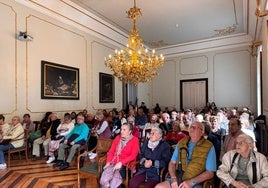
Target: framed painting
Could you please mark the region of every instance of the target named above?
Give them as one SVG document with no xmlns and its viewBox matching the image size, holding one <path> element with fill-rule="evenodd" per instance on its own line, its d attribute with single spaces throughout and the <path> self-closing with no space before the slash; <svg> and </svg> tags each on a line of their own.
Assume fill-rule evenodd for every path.
<svg viewBox="0 0 268 188">
<path fill-rule="evenodd" d="M 111 74 L 99 73 L 99 102 L 102 103 L 114 103 L 115 99 L 114 76 L 110 75 Z"/>
<path fill-rule="evenodd" d="M 72 67 L 58 64 L 45 61 L 41 61 L 41 99 L 60 99 L 79 100 L 79 69 L 77 68 Z"/>
</svg>

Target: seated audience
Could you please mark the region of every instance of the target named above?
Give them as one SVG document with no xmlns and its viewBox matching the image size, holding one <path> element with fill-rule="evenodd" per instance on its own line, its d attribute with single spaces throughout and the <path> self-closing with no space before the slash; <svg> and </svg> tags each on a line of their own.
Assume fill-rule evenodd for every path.
<svg viewBox="0 0 268 188">
<path fill-rule="evenodd" d="M 205 128 L 204 138 L 205 138 L 210 141 L 213 145 L 215 149 L 217 162 L 217 167 L 220 163 L 219 159 L 221 148 L 221 137 L 220 137 L 212 132 L 211 130 L 211 126 L 210 122 L 206 121 L 201 122 L 204 124 Z"/>
<path fill-rule="evenodd" d="M 127 123 L 127 121 L 125 117 L 124 116 L 124 111 L 122 110 L 118 112 L 118 116 L 115 118 L 114 119 L 114 125 L 112 130 L 112 134 L 111 138 L 115 138 L 119 133 L 120 135 L 121 126 L 122 124 Z"/>
<path fill-rule="evenodd" d="M 186 119 L 190 121 L 190 123 L 191 123 L 195 121 L 195 113 L 196 112 L 192 111 L 192 109 L 186 109 L 185 114 L 185 116 L 188 118 Z"/>
<path fill-rule="evenodd" d="M 8 133 L 11 128 L 11 126 L 7 123 L 5 122 L 5 118 L 1 113 L 0 115 L 0 139 L 5 135 Z"/>
<path fill-rule="evenodd" d="M 12 142 L 12 143 L 9 147 L 9 141 L 13 139 L 20 139 L 24 137 L 24 130 L 20 122 L 20 118 L 18 116 L 14 116 L 12 119 L 12 124 L 11 128 L 0 140 L 0 170 L 3 169 L 5 169 L 7 166 L 5 162 L 4 152 L 8 150 L 10 146 L 11 149 L 22 147 L 24 143 L 24 140 L 20 140 Z"/>
<path fill-rule="evenodd" d="M 244 134 L 240 134 L 236 139 L 236 149 L 229 151 L 225 153 L 222 159 L 222 163 L 217 171 L 217 176 L 224 182 L 226 186 L 230 187 L 245 188 L 258 188 L 267 187 L 268 183 L 268 163 L 266 157 L 262 154 L 253 150 L 254 146 L 254 140 L 248 135 Z"/>
<path fill-rule="evenodd" d="M 222 128 L 220 128 L 220 126 L 218 124 L 216 116 L 212 116 L 209 120 L 211 124 L 211 131 L 215 134 L 220 136 L 222 140 L 223 141 L 226 134 L 226 130 Z"/>
<path fill-rule="evenodd" d="M 161 107 L 160 109 L 159 103 L 156 103 L 156 105 L 153 110 L 154 110 L 154 114 L 159 114 L 161 111 Z"/>
<path fill-rule="evenodd" d="M 87 117 L 85 123 L 88 124 L 89 128 L 92 129 L 93 129 L 96 124 L 97 124 L 98 120 L 95 119 L 95 114 L 94 114 L 90 112 L 89 112 Z"/>
<path fill-rule="evenodd" d="M 29 134 L 30 147 L 32 147 L 33 143 L 34 140 L 41 137 L 42 136 L 42 132 L 41 130 L 45 129 L 50 125 L 50 121 L 49 116 L 53 113 L 51 112 L 46 112 L 44 118 L 41 120 L 40 124 L 37 128 L 37 130 L 33 131 L 32 130 Z"/>
<path fill-rule="evenodd" d="M 146 139 L 144 138 L 149 138 L 150 135 L 148 133 L 146 136 L 146 130 L 149 130 L 153 127 L 158 127 L 159 125 L 159 123 L 157 121 L 158 118 L 156 114 L 153 114 L 150 119 L 150 122 L 146 123 L 142 133 L 142 137 L 144 141 Z"/>
<path fill-rule="evenodd" d="M 216 134 L 211 131 L 211 125 L 209 121 L 203 121 L 202 123 L 204 124 L 205 128 L 204 138 L 210 141 L 213 145 L 215 149 L 216 155 L 216 159 L 217 169 L 220 164 L 219 155 L 220 157 L 221 145 L 221 138 L 220 136 Z M 214 176 L 214 186 L 217 187 L 219 186 L 220 182 L 219 178 L 216 176 Z"/>
<path fill-rule="evenodd" d="M 72 120 L 71 115 L 68 113 L 67 112 L 64 116 L 64 118 L 60 125 L 58 126 L 57 130 L 57 134 L 53 137 L 51 137 L 51 141 L 49 143 L 49 158 L 46 162 L 46 163 L 50 163 L 54 161 L 55 159 L 54 155 L 54 151 L 56 151 L 59 147 L 59 145 L 72 130 L 74 128 L 74 124 Z"/>
<path fill-rule="evenodd" d="M 47 159 L 48 155 L 48 145 L 51 140 L 51 138 L 53 138 L 55 137 L 57 133 L 57 129 L 60 123 L 60 119 L 58 119 L 58 117 L 56 113 L 51 113 L 49 116 L 49 121 L 50 119 L 48 126 L 43 128 L 41 131 L 41 137 L 34 140 L 33 145 L 33 149 L 32 153 L 33 157 L 33 160 L 37 160 L 41 159 L 40 156 L 40 144 L 43 144 L 44 154 Z"/>
<path fill-rule="evenodd" d="M 87 109 L 83 109 L 81 113 L 82 113 L 86 120 L 88 113 Z"/>
<path fill-rule="evenodd" d="M 77 151 L 77 148 L 86 143 L 88 137 L 90 132 L 90 130 L 88 126 L 84 121 L 85 118 L 83 114 L 78 114 L 77 117 L 77 123 L 70 133 L 66 136 L 64 142 L 59 145 L 58 160 L 55 166 L 59 166 L 61 171 L 62 170 L 67 169 L 74 156 Z M 65 155 L 65 149 L 67 148 L 71 148 L 67 158 L 65 162 L 64 163 Z"/>
<path fill-rule="evenodd" d="M 170 146 L 175 145 L 182 139 L 186 137 L 187 135 L 181 132 L 181 129 L 179 124 L 181 124 L 177 121 L 174 121 L 172 125 L 172 130 L 168 132 L 164 139 L 166 142 L 170 144 Z"/>
<path fill-rule="evenodd" d="M 189 128 L 189 136 L 181 140 L 177 145 L 173 154 L 168 168 L 171 179 L 167 179 L 167 181 L 157 184 L 156 188 L 184 187 L 189 188 L 187 187 L 201 188 L 204 181 L 212 179 L 214 175 L 214 173 L 217 169 L 216 164 L 216 157 L 215 150 L 213 144 L 209 141 L 203 138 L 204 131 L 204 126 L 201 122 L 194 121 Z"/>
<path fill-rule="evenodd" d="M 149 110 L 145 104 L 145 102 L 141 102 L 141 106 L 140 104 L 139 108 L 142 108 L 145 115 L 147 115 L 149 111 Z"/>
<path fill-rule="evenodd" d="M 70 116 L 71 114 L 71 117 L 73 124 L 76 124 L 76 116 L 77 116 L 76 112 L 72 111 L 74 112 L 71 112 Z"/>
<path fill-rule="evenodd" d="M 103 110 L 98 110 L 95 116 L 95 118 L 98 122 L 95 125 L 92 131 L 94 132 L 91 132 L 100 138 L 110 138 L 111 136 L 111 129 L 108 122 L 105 117 L 102 111 Z"/>
<path fill-rule="evenodd" d="M 129 102 L 125 110 L 125 114 L 129 114 L 129 111 L 132 110 L 134 111 L 135 109 L 135 105 L 131 102 L 133 101 L 129 101 Z"/>
<path fill-rule="evenodd" d="M 229 135 L 225 136 L 224 142 L 222 148 L 221 146 L 220 158 L 220 162 L 221 160 L 223 155 L 227 152 L 231 150 L 235 149 L 235 141 L 238 136 L 239 135 L 243 133 L 241 130 L 241 123 L 239 119 L 237 118 L 231 118 L 229 121 Z"/>
<path fill-rule="evenodd" d="M 211 102 L 211 108 L 213 116 L 214 115 L 214 113 L 215 115 L 218 110 L 217 106 L 216 106 L 215 102 Z"/>
<path fill-rule="evenodd" d="M 140 168 L 133 178 L 132 177 L 129 183 L 129 188 L 138 188 L 140 184 L 145 183 L 145 187 L 150 188 L 154 188 L 156 184 L 160 182 L 160 172 L 162 168 L 167 166 L 171 156 L 170 150 L 170 146 L 164 141 L 162 139 L 162 130 L 158 127 L 152 127 L 151 129 L 150 136 L 149 140 L 146 140 L 143 145 L 139 156 L 140 160 Z"/>
<path fill-rule="evenodd" d="M 177 111 L 173 110 L 171 112 L 171 118 L 170 118 L 172 122 L 177 121 L 177 115 L 178 115 Z"/>
<path fill-rule="evenodd" d="M 141 108 L 140 106 L 137 111 L 137 113 L 135 117 L 135 125 L 139 127 L 141 129 L 143 129 L 145 125 L 148 121 L 148 120 L 147 116 L 143 110 L 142 106 Z"/>
<path fill-rule="evenodd" d="M 133 127 L 132 134 L 134 136 L 138 138 L 140 138 L 140 131 L 139 127 L 135 125 L 135 118 L 131 116 L 130 115 L 127 119 L 127 123 L 131 125 Z"/>
<path fill-rule="evenodd" d="M 25 131 L 26 129 L 28 132 L 29 133 L 34 131 L 35 130 L 35 126 L 30 117 L 30 114 L 24 114 L 23 117 L 23 121 L 21 123 Z"/>
<path fill-rule="evenodd" d="M 204 116 L 201 114 L 197 114 L 195 118 L 196 121 L 203 122 L 204 120 Z"/>
<path fill-rule="evenodd" d="M 49 126 L 50 122 L 50 118 L 49 118 L 52 113 L 53 112 L 46 112 L 44 117 L 43 118 L 40 123 L 41 123 L 40 127 L 41 125 L 40 129 L 47 128 L 45 127 Z"/>
<path fill-rule="evenodd" d="M 114 139 L 110 149 L 107 154 L 106 166 L 105 164 L 104 169 L 104 170 L 101 176 L 100 183 L 103 188 L 113 187 L 117 187 L 122 183 L 122 179 L 126 179 L 126 165 L 130 162 L 136 160 L 137 156 L 139 152 L 139 142 L 138 138 L 132 135 L 133 127 L 132 125 L 126 123 L 122 125 L 121 129 L 121 133 Z"/>
<path fill-rule="evenodd" d="M 189 128 L 192 122 L 191 122 L 187 116 L 188 115 L 184 115 L 182 119 L 182 123 L 181 126 L 182 132 L 188 136 L 189 136 Z"/>
<path fill-rule="evenodd" d="M 256 141 L 256 137 L 254 132 L 254 128 L 250 122 L 249 118 L 249 114 L 245 112 L 240 115 L 241 127 L 242 132 L 252 137 L 254 141 L 254 149 L 256 149 L 255 143 Z"/>
<path fill-rule="evenodd" d="M 229 131 L 229 122 L 226 115 L 225 116 L 225 112 L 223 110 L 219 110 L 217 113 L 216 118 L 217 116 L 217 121 L 219 129 L 224 129 L 224 131 L 225 135 L 223 136 L 230 134 Z"/>
<path fill-rule="evenodd" d="M 170 119 L 170 115 L 167 113 L 163 113 L 161 118 L 160 121 L 159 127 L 162 129 L 164 137 L 166 135 L 168 131 L 172 130 L 172 121 Z"/>
</svg>

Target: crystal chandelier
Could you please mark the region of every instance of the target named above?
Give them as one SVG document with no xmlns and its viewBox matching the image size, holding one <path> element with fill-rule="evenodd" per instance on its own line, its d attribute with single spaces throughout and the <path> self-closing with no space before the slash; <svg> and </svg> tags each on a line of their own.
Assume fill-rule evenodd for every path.
<svg viewBox="0 0 268 188">
<path fill-rule="evenodd" d="M 158 73 L 157 71 L 158 67 L 162 66 L 164 62 L 164 57 L 162 54 L 158 56 L 153 49 L 151 55 L 147 49 L 146 49 L 142 43 L 142 40 L 140 36 L 136 27 L 136 22 L 138 17 L 142 15 L 140 8 L 136 7 L 136 0 L 134 0 L 134 7 L 130 8 L 127 12 L 127 16 L 131 19 L 133 23 L 133 27 L 128 38 L 128 43 L 126 46 L 125 50 L 115 50 L 115 55 L 109 55 L 108 59 L 105 58 L 105 65 L 111 69 L 116 77 L 121 81 L 125 83 L 131 83 L 135 85 L 141 82 L 145 83 L 146 82 L 150 82 Z"/>
</svg>

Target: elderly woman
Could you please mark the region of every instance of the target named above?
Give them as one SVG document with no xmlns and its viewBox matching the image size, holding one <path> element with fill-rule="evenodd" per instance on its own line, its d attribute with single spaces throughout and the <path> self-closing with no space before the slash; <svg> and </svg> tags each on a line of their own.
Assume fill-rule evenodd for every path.
<svg viewBox="0 0 268 188">
<path fill-rule="evenodd" d="M 141 167 L 138 172 L 137 172 L 133 178 L 132 177 L 129 184 L 129 188 L 138 188 L 140 184 L 144 183 L 145 181 L 145 187 L 150 188 L 154 188 L 156 184 L 160 183 L 160 172 L 163 167 L 166 167 L 171 157 L 170 147 L 169 144 L 162 140 L 162 130 L 158 127 L 152 127 L 149 140 L 146 140 L 143 145 L 141 149 L 140 158 L 140 163 Z"/>
<path fill-rule="evenodd" d="M 236 142 L 236 149 L 225 153 L 222 160 L 222 164 L 217 171 L 217 175 L 228 187 L 247 188 L 258 188 L 267 187 L 268 183 L 268 163 L 266 157 L 262 154 L 253 150 L 253 139 L 249 136 L 245 134 L 242 134 L 237 137 Z"/>
<path fill-rule="evenodd" d="M 6 165 L 4 156 L 4 152 L 8 150 L 10 146 L 11 150 L 12 149 L 20 147 L 24 144 L 24 140 L 20 140 L 12 142 L 12 143 L 9 147 L 9 144 L 4 142 L 6 141 L 14 139 L 20 139 L 24 137 L 24 131 L 23 127 L 20 122 L 20 117 L 16 116 L 15 115 L 12 119 L 12 124 L 11 128 L 0 140 L 0 170 L 6 168 Z"/>
<path fill-rule="evenodd" d="M 94 135 L 100 138 L 110 138 L 112 133 L 108 122 L 104 115 L 103 111 L 102 110 L 98 110 L 95 116 L 95 118 L 98 122 L 96 124 L 93 129 L 93 133 L 96 134 Z"/>
<path fill-rule="evenodd" d="M 108 153 L 107 154 L 107 159 L 105 167 L 104 165 L 104 170 L 101 177 L 100 183 L 102 187 L 103 188 L 113 187 L 117 187 L 120 185 L 126 174 L 126 167 L 129 162 L 136 160 L 139 150 L 139 142 L 138 138 L 132 135 L 133 127 L 131 124 L 124 123 L 121 127 L 121 133 L 114 139 L 111 147 Z"/>
<path fill-rule="evenodd" d="M 179 121 L 174 121 L 172 124 L 172 130 L 168 132 L 164 139 L 164 140 L 170 144 L 170 146 L 176 145 L 180 140 L 186 137 L 186 134 L 182 133 L 181 130 Z"/>
</svg>

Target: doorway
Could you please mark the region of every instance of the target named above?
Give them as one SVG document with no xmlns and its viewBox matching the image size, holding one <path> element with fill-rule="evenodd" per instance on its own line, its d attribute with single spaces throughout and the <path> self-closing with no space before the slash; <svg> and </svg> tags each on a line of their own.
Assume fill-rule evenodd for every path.
<svg viewBox="0 0 268 188">
<path fill-rule="evenodd" d="M 136 106 L 138 101 L 137 100 L 137 86 L 136 86 L 133 84 L 127 83 L 123 83 L 123 109 L 126 109 L 128 104 L 130 103 L 128 102 L 132 102 L 132 104 Z"/>
<path fill-rule="evenodd" d="M 194 110 L 195 109 L 199 109 L 199 110 L 203 109 L 206 104 L 208 101 L 208 80 L 207 78 L 203 78 L 201 79 L 197 79 L 181 80 L 180 83 L 180 105 L 181 109 L 187 110 L 185 109 L 190 109 Z"/>
</svg>

